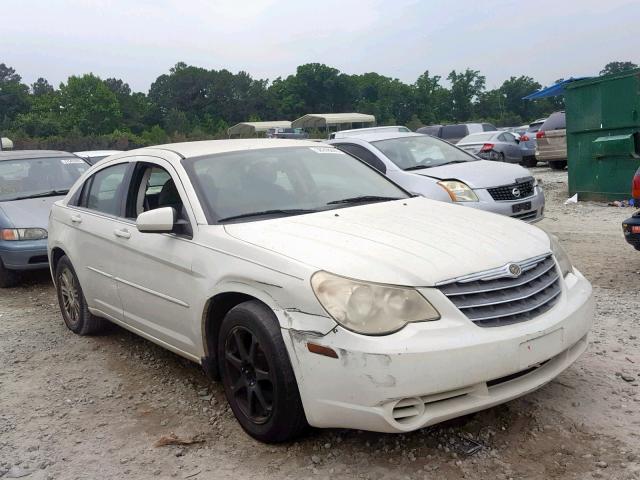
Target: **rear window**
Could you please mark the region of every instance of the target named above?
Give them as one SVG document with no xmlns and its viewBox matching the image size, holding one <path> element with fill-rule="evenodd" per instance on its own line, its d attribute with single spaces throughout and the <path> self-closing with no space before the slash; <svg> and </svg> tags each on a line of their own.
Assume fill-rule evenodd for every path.
<svg viewBox="0 0 640 480">
<path fill-rule="evenodd" d="M 468 134 L 468 130 L 466 125 L 462 124 L 460 125 L 447 125 L 442 127 L 441 136 L 442 139 L 462 138 Z"/>
<path fill-rule="evenodd" d="M 539 130 L 546 131 L 561 129 L 566 129 L 566 121 L 565 112 L 556 112 L 551 115 L 542 125 Z"/>
<path fill-rule="evenodd" d="M 483 131 L 497 131 L 497 129 L 494 125 L 487 123 L 483 123 L 482 126 Z"/>
</svg>

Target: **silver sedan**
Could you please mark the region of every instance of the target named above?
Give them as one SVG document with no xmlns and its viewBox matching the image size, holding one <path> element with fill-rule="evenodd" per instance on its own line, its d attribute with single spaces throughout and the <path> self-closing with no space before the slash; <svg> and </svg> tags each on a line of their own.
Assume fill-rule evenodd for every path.
<svg viewBox="0 0 640 480">
<path fill-rule="evenodd" d="M 529 222 L 535 222 L 543 218 L 545 200 L 543 191 L 529 171 L 518 165 L 482 160 L 449 143 L 431 136 L 413 133 L 391 132 L 366 134 L 362 132 L 356 137 L 336 139 L 328 142 L 380 171 L 410 192 L 434 199 L 489 211 Z"/>
<path fill-rule="evenodd" d="M 458 142 L 457 146 L 468 152 L 478 156 L 483 159 L 511 163 L 523 163 L 523 160 L 535 156 L 535 148 L 519 140 L 520 136 L 510 132 L 498 131 L 496 132 L 484 132 L 472 134 L 465 137 Z"/>
</svg>

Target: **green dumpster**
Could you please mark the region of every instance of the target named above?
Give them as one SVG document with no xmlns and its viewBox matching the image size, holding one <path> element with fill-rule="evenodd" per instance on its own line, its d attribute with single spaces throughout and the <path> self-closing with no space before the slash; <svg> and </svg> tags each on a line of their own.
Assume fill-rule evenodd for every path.
<svg viewBox="0 0 640 480">
<path fill-rule="evenodd" d="M 565 92 L 569 187 L 569 193 L 572 197 L 577 192 L 579 200 L 617 200 L 630 198 L 631 179 L 640 165 L 640 69 L 622 73 L 578 81 L 567 85 Z"/>
</svg>

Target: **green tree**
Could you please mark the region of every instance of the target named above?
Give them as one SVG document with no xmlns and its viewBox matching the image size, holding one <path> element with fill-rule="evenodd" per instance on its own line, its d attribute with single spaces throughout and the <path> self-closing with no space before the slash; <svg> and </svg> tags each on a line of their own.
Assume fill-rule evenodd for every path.
<svg viewBox="0 0 640 480">
<path fill-rule="evenodd" d="M 127 83 L 120 79 L 112 78 L 107 78 L 104 82 L 107 87 L 117 98 L 120 110 L 122 114 L 122 126 L 134 133 L 139 133 L 144 131 L 146 118 L 150 111 L 150 104 L 146 95 L 138 92 L 133 93 Z"/>
<path fill-rule="evenodd" d="M 523 76 L 517 77 L 511 76 L 508 80 L 504 81 L 499 90 L 504 100 L 504 107 L 502 115 L 507 113 L 518 116 L 522 119 L 534 119 L 531 117 L 535 116 L 535 103 L 529 101 L 523 100 L 523 97 L 536 91 L 541 88 L 541 84 L 537 82 L 532 78 L 527 76 Z"/>
<path fill-rule="evenodd" d="M 470 120 L 474 113 L 473 108 L 473 104 L 477 99 L 484 89 L 486 78 L 481 75 L 479 71 L 473 70 L 467 68 L 464 72 L 457 73 L 455 70 L 451 71 L 447 78 L 451 83 L 451 111 L 453 119 L 457 121 L 464 122 Z"/>
<path fill-rule="evenodd" d="M 120 125 L 122 116 L 117 97 L 105 84 L 100 78 L 92 74 L 86 74 L 80 77 L 70 76 L 66 84 L 60 85 L 60 94 L 63 126 L 67 129 L 76 128 L 84 134 L 103 134 L 110 133 Z"/>
<path fill-rule="evenodd" d="M 421 120 L 427 124 L 432 124 L 450 119 L 449 102 L 450 104 L 450 92 L 440 84 L 441 77 L 437 75 L 431 76 L 427 69 L 417 80 L 414 85 L 415 95 L 415 105 L 416 113 Z"/>
<path fill-rule="evenodd" d="M 606 64 L 604 68 L 600 71 L 600 75 L 604 75 L 620 73 L 626 71 L 638 68 L 638 65 L 630 61 L 613 61 Z"/>
<path fill-rule="evenodd" d="M 21 78 L 12 67 L 8 66 L 0 62 L 0 127 L 8 125 L 18 114 L 27 112 L 29 109 L 29 90 L 28 86 L 22 83 Z"/>
<path fill-rule="evenodd" d="M 53 94 L 55 89 L 45 78 L 39 77 L 36 82 L 31 85 L 31 90 L 34 96 L 38 96 L 47 95 Z"/>
</svg>

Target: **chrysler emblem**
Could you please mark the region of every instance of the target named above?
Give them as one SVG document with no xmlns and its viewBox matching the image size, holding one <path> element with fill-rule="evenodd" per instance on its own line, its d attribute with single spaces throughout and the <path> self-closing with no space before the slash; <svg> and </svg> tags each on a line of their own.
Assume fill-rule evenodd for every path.
<svg viewBox="0 0 640 480">
<path fill-rule="evenodd" d="M 512 195 L 517 198 L 519 198 L 521 194 L 520 189 L 518 187 L 514 187 L 512 190 Z"/>
<path fill-rule="evenodd" d="M 521 275 L 522 271 L 521 267 L 519 265 L 515 264 L 509 264 L 508 269 L 509 273 L 515 278 L 519 277 Z"/>
</svg>

